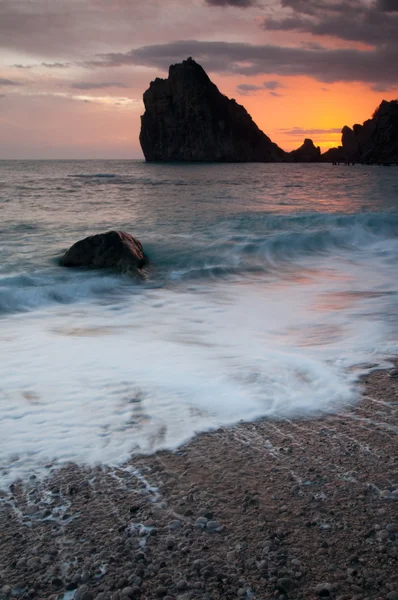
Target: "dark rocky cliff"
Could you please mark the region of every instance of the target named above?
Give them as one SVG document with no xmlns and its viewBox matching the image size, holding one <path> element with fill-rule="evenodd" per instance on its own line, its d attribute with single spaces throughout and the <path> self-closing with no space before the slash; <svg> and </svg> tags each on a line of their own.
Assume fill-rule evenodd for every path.
<svg viewBox="0 0 398 600">
<path fill-rule="evenodd" d="M 145 113 L 141 118 L 140 142 L 146 161 L 242 162 L 277 162 L 288 160 L 288 155 L 267 137 L 254 122 L 244 107 L 220 93 L 201 66 L 190 58 L 181 63 L 172 65 L 167 79 L 155 79 L 144 94 Z"/>
<path fill-rule="evenodd" d="M 345 126 L 342 131 L 342 145 L 337 148 L 333 148 L 322 155 L 322 160 L 327 161 L 389 162 L 398 162 L 398 100 L 386 101 L 384 99 L 371 118 L 363 123 L 363 125 L 355 124 L 352 128 Z"/>
<path fill-rule="evenodd" d="M 289 160 L 295 162 L 320 162 L 321 156 L 321 152 L 320 147 L 316 147 L 311 139 L 306 138 L 302 146 L 295 150 L 289 153 Z"/>
</svg>

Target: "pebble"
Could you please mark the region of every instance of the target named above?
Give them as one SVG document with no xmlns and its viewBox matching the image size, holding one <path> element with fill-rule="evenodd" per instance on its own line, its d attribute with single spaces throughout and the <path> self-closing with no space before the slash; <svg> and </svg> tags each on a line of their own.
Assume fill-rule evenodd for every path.
<svg viewBox="0 0 398 600">
<path fill-rule="evenodd" d="M 186 590 L 188 586 L 188 584 L 186 580 L 179 580 L 177 584 L 177 589 L 181 591 Z"/>
<path fill-rule="evenodd" d="M 398 600 L 398 592 L 396 591 L 390 591 L 386 596 L 387 600 Z"/>
<path fill-rule="evenodd" d="M 197 559 L 193 562 L 193 566 L 195 570 L 199 571 L 205 568 L 206 566 L 206 562 L 202 559 Z"/>
<path fill-rule="evenodd" d="M 132 598 L 134 597 L 134 593 L 133 588 L 129 587 L 126 587 L 122 590 L 121 595 L 122 599 L 124 597 Z"/>
<path fill-rule="evenodd" d="M 82 597 L 84 593 L 88 590 L 88 586 L 86 585 L 81 585 L 83 586 L 79 586 L 75 594 L 75 596 L 76 600 L 81 600 Z"/>
<path fill-rule="evenodd" d="M 387 489 L 380 491 L 380 496 L 383 498 L 390 498 L 391 494 L 391 491 Z"/>
<path fill-rule="evenodd" d="M 277 580 L 277 588 L 280 590 L 284 592 L 288 592 L 290 591 L 296 587 L 296 582 L 292 579 L 287 577 L 283 577 Z"/>
<path fill-rule="evenodd" d="M 168 537 L 166 540 L 166 547 L 169 549 L 175 548 L 176 542 L 175 538 L 172 537 Z"/>
<path fill-rule="evenodd" d="M 217 521 L 208 521 L 206 525 L 206 530 L 210 532 L 216 532 L 220 531 L 221 527 L 221 524 Z"/>
<path fill-rule="evenodd" d="M 8 585 L 3 585 L 0 589 L 0 593 L 5 596 L 6 596 L 10 595 L 11 591 L 11 587 Z"/>
<path fill-rule="evenodd" d="M 186 594 L 179 595 L 177 598 L 177 600 L 191 600 L 191 594 L 189 593 L 184 593 Z"/>
<path fill-rule="evenodd" d="M 297 559 L 294 559 L 291 561 L 292 565 L 299 567 L 301 566 L 301 561 Z"/>
<path fill-rule="evenodd" d="M 181 528 L 181 522 L 178 520 L 173 520 L 169 522 L 168 525 L 169 530 L 177 530 Z"/>
<path fill-rule="evenodd" d="M 195 525 L 197 527 L 203 529 L 207 526 L 208 520 L 206 517 L 200 517 L 196 520 Z"/>
<path fill-rule="evenodd" d="M 315 592 L 317 595 L 326 597 L 330 595 L 332 591 L 333 586 L 329 583 L 325 582 L 326 583 L 321 583 L 316 586 L 315 588 Z"/>
<path fill-rule="evenodd" d="M 94 596 L 92 592 L 88 591 L 87 591 L 82 595 L 81 600 L 94 600 Z"/>
<path fill-rule="evenodd" d="M 39 510 L 37 505 L 33 504 L 29 505 L 28 505 L 25 512 L 28 515 L 32 515 L 37 513 L 38 511 Z"/>
<path fill-rule="evenodd" d="M 163 586 L 159 586 L 156 590 L 156 594 L 158 597 L 162 597 L 166 595 L 167 593 L 167 588 Z"/>
</svg>

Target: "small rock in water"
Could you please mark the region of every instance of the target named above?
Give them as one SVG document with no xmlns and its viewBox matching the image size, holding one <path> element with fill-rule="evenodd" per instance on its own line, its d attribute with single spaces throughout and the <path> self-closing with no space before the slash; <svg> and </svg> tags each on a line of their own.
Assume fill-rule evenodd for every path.
<svg viewBox="0 0 398 600">
<path fill-rule="evenodd" d="M 388 373 L 391 378 L 397 378 L 398 376 L 398 369 L 396 368 L 391 370 L 390 369 L 389 373 Z"/>
</svg>

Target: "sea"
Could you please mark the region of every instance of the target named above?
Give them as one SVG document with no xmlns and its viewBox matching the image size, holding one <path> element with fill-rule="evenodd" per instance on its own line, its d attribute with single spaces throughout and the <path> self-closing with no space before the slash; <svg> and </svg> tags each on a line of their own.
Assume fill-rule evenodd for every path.
<svg viewBox="0 0 398 600">
<path fill-rule="evenodd" d="M 398 347 L 398 167 L 273 164 L 148 164 L 143 161 L 49 161 L 0 161 L 0 488 L 20 478 L 40 477 L 50 465 L 61 467 L 71 462 L 86 466 L 122 464 L 137 454 L 146 454 L 165 449 L 175 450 L 201 432 L 259 419 L 309 419 L 344 410 L 361 399 L 361 375 L 375 368 L 389 368 Z M 64 251 L 80 238 L 112 229 L 124 230 L 141 240 L 150 262 L 143 279 L 104 270 L 68 269 L 58 263 Z"/>
</svg>

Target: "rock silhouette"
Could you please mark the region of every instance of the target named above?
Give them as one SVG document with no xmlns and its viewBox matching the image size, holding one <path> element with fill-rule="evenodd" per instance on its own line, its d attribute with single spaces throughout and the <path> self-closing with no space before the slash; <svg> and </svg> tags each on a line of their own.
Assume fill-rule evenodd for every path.
<svg viewBox="0 0 398 600">
<path fill-rule="evenodd" d="M 322 160 L 330 162 L 339 161 L 383 163 L 398 162 L 398 100 L 388 101 L 383 100 L 370 119 L 364 122 L 363 125 L 355 124 L 352 129 L 346 125 L 342 131 L 342 145 L 337 148 L 333 148 L 328 151 L 322 156 Z"/>
<path fill-rule="evenodd" d="M 290 159 L 294 162 L 319 162 L 321 158 L 321 152 L 320 147 L 316 147 L 311 139 L 306 138 L 302 146 L 295 150 L 290 153 Z"/>
<path fill-rule="evenodd" d="M 277 162 L 288 160 L 288 155 L 260 130 L 244 107 L 221 93 L 200 65 L 195 62 L 191 57 L 181 63 L 170 66 L 168 79 L 155 79 L 144 94 L 145 113 L 141 118 L 140 142 L 146 161 L 236 162 Z"/>
</svg>

